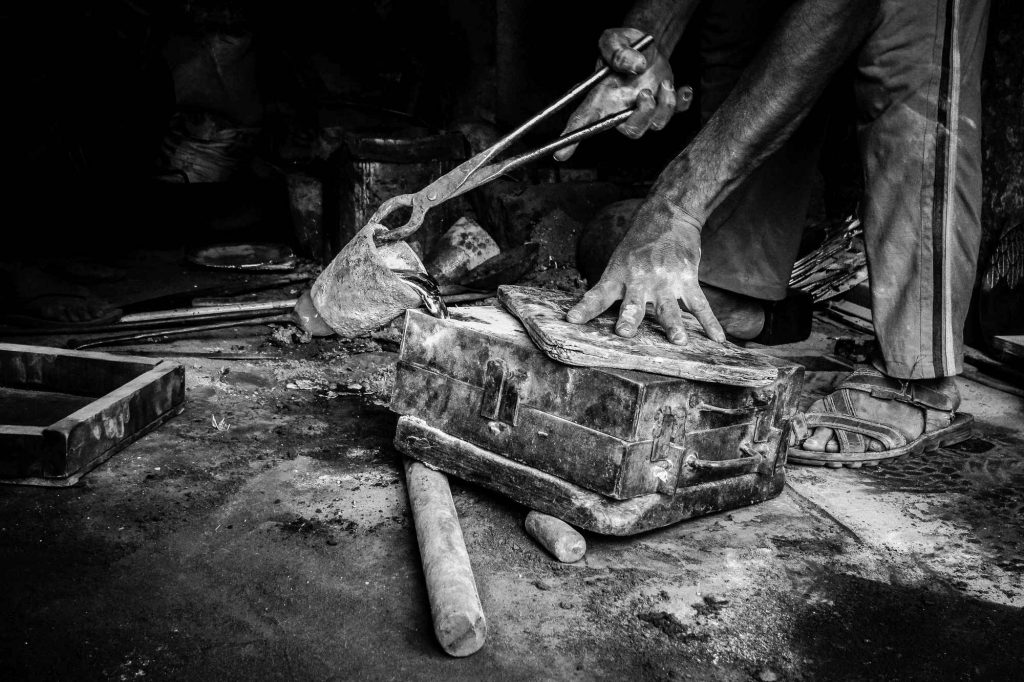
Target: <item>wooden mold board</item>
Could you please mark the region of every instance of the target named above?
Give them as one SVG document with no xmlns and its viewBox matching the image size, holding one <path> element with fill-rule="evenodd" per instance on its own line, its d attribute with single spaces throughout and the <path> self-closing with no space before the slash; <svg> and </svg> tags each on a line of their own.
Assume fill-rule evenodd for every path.
<svg viewBox="0 0 1024 682">
<path fill-rule="evenodd" d="M 767 357 L 728 342 L 718 343 L 708 338 L 694 317 L 684 313 L 684 321 L 689 338 L 687 345 L 672 344 L 666 339 L 662 329 L 649 320 L 644 320 L 635 338 L 623 338 L 614 333 L 615 317 L 601 316 L 584 325 L 569 323 L 564 315 L 580 299 L 564 292 L 520 286 L 501 286 L 498 293 L 500 302 L 522 322 L 528 334 L 542 351 L 553 359 L 568 365 L 643 371 L 694 380 L 738 386 L 761 387 L 770 385 L 778 377 L 778 370 Z"/>
<path fill-rule="evenodd" d="M 164 360 L 18 344 L 0 344 L 0 483 L 61 487 L 74 485 L 83 475 L 119 450 L 182 411 L 184 402 L 184 367 Z"/>
</svg>

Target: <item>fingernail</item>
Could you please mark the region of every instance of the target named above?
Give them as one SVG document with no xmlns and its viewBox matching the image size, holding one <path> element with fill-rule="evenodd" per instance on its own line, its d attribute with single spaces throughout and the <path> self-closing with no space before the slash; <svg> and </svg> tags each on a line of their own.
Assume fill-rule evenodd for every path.
<svg viewBox="0 0 1024 682">
<path fill-rule="evenodd" d="M 633 72 L 637 74 L 641 73 L 646 70 L 647 66 L 647 62 L 645 58 L 641 56 L 639 60 L 635 64 Z"/>
<path fill-rule="evenodd" d="M 679 97 L 684 100 L 688 100 L 692 99 L 693 93 L 692 89 L 688 88 L 683 88 L 678 94 Z"/>
<path fill-rule="evenodd" d="M 683 332 L 678 332 L 670 335 L 670 341 L 675 344 L 683 344 L 686 342 L 687 338 L 686 334 Z"/>
<path fill-rule="evenodd" d="M 661 82 L 661 87 L 666 90 L 674 90 L 674 87 L 670 80 L 665 80 Z"/>
<path fill-rule="evenodd" d="M 579 324 L 582 320 L 582 315 L 575 311 L 569 311 L 566 316 L 566 320 L 572 323 Z"/>
<path fill-rule="evenodd" d="M 635 329 L 632 325 L 626 324 L 621 324 L 616 327 L 616 332 L 621 335 L 630 335 L 634 333 Z"/>
</svg>

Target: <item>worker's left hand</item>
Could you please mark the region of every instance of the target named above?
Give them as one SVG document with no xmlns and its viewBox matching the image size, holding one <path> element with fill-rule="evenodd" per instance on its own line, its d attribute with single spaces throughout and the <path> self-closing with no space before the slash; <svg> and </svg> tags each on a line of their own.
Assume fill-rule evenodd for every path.
<svg viewBox="0 0 1024 682">
<path fill-rule="evenodd" d="M 644 317 L 647 303 L 653 304 L 656 316 L 671 343 L 682 345 L 688 342 L 679 301 L 695 316 L 711 339 L 721 342 L 725 341 L 725 334 L 714 314 L 698 282 L 701 226 L 694 217 L 653 193 L 640 207 L 634 217 L 632 226 L 613 254 L 600 280 L 565 317 L 570 323 L 583 324 L 598 316 L 618 300 L 623 300 L 615 330 L 619 336 L 634 337 Z"/>
<path fill-rule="evenodd" d="M 692 89 L 685 85 L 676 92 L 672 70 L 667 58 L 653 45 L 640 52 L 629 47 L 645 35 L 643 31 L 631 28 L 615 28 L 604 31 L 599 44 L 602 60 L 597 67 L 610 66 L 613 72 L 595 86 L 571 116 L 562 134 L 582 128 L 603 118 L 629 108 L 635 108 L 634 114 L 616 129 L 631 139 L 637 139 L 650 130 L 661 130 L 676 111 L 685 111 L 692 100 Z M 576 144 L 555 152 L 554 156 L 557 161 L 565 161 L 575 152 Z"/>
</svg>

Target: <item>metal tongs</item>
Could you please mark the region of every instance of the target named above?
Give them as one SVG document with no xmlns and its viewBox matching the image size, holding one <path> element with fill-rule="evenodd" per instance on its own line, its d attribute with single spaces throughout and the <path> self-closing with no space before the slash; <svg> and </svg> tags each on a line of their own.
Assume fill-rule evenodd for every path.
<svg viewBox="0 0 1024 682">
<path fill-rule="evenodd" d="M 485 184 L 507 172 L 541 157 L 615 127 L 627 120 L 636 111 L 630 108 L 608 116 L 590 125 L 560 137 L 548 144 L 502 162 L 490 163 L 492 159 L 544 119 L 553 114 L 608 75 L 611 67 L 605 66 L 577 85 L 556 101 L 488 148 L 464 162 L 454 169 L 418 192 L 392 197 L 382 204 L 370 219 L 371 223 L 381 224 L 384 219 L 399 208 L 408 207 L 412 211 L 405 224 L 377 235 L 377 241 L 387 242 L 405 239 L 420 227 L 428 209 Z M 631 45 L 634 50 L 642 50 L 652 43 L 654 38 L 648 34 Z"/>
</svg>

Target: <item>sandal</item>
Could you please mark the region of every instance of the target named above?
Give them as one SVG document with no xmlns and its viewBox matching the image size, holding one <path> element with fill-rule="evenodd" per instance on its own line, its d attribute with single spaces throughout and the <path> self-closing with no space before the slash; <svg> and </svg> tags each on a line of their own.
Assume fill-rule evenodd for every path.
<svg viewBox="0 0 1024 682">
<path fill-rule="evenodd" d="M 911 453 L 929 451 L 964 440 L 971 435 L 973 417 L 968 414 L 957 414 L 958 398 L 917 383 L 888 377 L 871 366 L 857 368 L 835 391 L 823 399 L 824 410 L 799 414 L 792 420 L 795 442 L 802 444 L 816 426 L 834 429 L 839 452 L 806 450 L 796 445 L 788 447 L 788 460 L 793 463 L 834 468 L 873 466 L 884 460 L 896 458 Z M 877 399 L 900 401 L 922 409 L 925 417 L 924 432 L 911 442 L 896 428 L 857 415 L 850 394 L 851 390 L 866 393 Z M 886 449 L 880 451 L 868 451 L 868 438 L 878 440 Z"/>
</svg>

